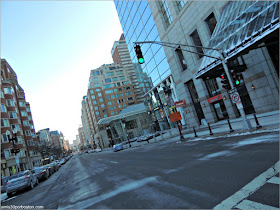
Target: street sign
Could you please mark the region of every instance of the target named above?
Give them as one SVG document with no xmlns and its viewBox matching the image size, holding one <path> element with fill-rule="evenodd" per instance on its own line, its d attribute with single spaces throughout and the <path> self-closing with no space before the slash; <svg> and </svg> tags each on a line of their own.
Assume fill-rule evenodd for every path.
<svg viewBox="0 0 280 210">
<path fill-rule="evenodd" d="M 177 109 L 178 108 L 186 105 L 186 101 L 184 100 L 182 100 L 174 103 Z"/>
<path fill-rule="evenodd" d="M 176 113 L 171 113 L 169 116 L 171 122 L 173 122 L 178 121 L 182 119 L 180 112 L 174 112 Z"/>
<path fill-rule="evenodd" d="M 241 104 L 241 100 L 239 95 L 238 92 L 235 92 L 231 94 L 231 98 L 233 103 L 239 103 L 240 102 Z"/>
<path fill-rule="evenodd" d="M 241 102 L 237 102 L 236 104 L 238 108 L 239 109 L 243 108 L 243 106 Z"/>
</svg>

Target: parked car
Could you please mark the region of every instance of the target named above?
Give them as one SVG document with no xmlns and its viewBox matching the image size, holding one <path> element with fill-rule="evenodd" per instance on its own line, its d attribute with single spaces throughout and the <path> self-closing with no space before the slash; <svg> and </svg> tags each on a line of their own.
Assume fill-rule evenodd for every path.
<svg viewBox="0 0 280 210">
<path fill-rule="evenodd" d="M 54 174 L 55 173 L 55 169 L 54 165 L 50 163 L 50 164 L 45 165 L 48 167 L 49 167 L 50 175 Z"/>
<path fill-rule="evenodd" d="M 64 163 L 66 162 L 64 158 L 63 157 L 60 161 L 60 165 L 66 164 Z"/>
<path fill-rule="evenodd" d="M 23 172 L 19 172 L 13 179 L 9 180 L 6 184 L 6 188 L 7 196 L 10 197 L 11 197 L 13 193 L 28 188 L 33 189 L 35 185 L 39 183 L 37 177 L 30 172 L 32 171 L 27 170 Z"/>
<path fill-rule="evenodd" d="M 49 164 L 54 170 L 54 172 L 57 172 L 58 170 L 58 166 L 56 162 L 53 162 Z"/>
<path fill-rule="evenodd" d="M 96 148 L 95 151 L 97 152 L 101 152 L 103 150 L 100 148 Z"/>
<path fill-rule="evenodd" d="M 116 152 L 122 150 L 123 150 L 123 144 L 121 143 L 117 144 L 116 143 L 113 147 L 113 151 Z"/>
<path fill-rule="evenodd" d="M 49 178 L 49 174 L 45 167 L 34 167 L 32 171 L 31 172 L 37 177 L 38 181 L 40 181 L 45 180 Z"/>
<path fill-rule="evenodd" d="M 16 175 L 10 175 L 12 176 L 5 177 L 1 177 L 1 193 L 7 192 L 6 191 L 6 183 L 10 180 L 16 177 Z"/>
</svg>

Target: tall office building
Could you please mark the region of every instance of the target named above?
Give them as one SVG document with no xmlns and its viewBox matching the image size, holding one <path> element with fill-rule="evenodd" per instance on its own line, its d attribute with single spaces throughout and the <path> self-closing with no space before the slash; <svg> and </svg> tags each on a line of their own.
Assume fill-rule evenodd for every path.
<svg viewBox="0 0 280 210">
<path fill-rule="evenodd" d="M 134 90 L 136 97 L 138 103 L 144 102 L 145 99 L 144 94 L 152 88 L 152 85 L 151 78 L 148 77 L 146 73 L 144 73 L 140 64 L 136 63 L 132 63 L 127 45 L 123 33 L 118 41 L 115 41 L 111 51 L 111 53 L 114 63 L 118 63 L 126 67 L 129 76 L 133 85 Z"/>
<path fill-rule="evenodd" d="M 144 44 L 140 44 L 145 61 L 141 66 L 143 70 L 152 81 L 153 87 L 145 94 L 147 103 L 153 117 L 155 125 L 158 130 L 170 128 L 170 125 L 175 126 L 169 119 L 170 110 L 169 108 L 174 106 L 174 100 L 176 100 L 176 91 L 174 86 L 174 82 L 171 75 L 171 71 L 164 51 L 162 45 L 146 43 Z M 123 31 L 124 36 L 128 47 L 129 53 L 133 63 L 138 63 L 135 53 L 134 46 L 134 42 L 153 41 L 161 42 L 148 1 L 114 1 L 119 18 Z"/>
<path fill-rule="evenodd" d="M 245 70 L 239 74 L 240 82 L 235 85 L 241 99 L 245 114 L 260 113 L 279 109 L 279 1 L 150 1 L 149 4 L 162 41 L 178 44 L 173 48 L 164 46 L 164 48 L 179 95 L 179 99 L 187 101 L 182 113 L 186 115 L 187 123 L 190 127 L 201 125 L 205 120 L 210 123 L 229 118 L 236 118 L 241 116 L 237 107 L 231 100 L 228 91 L 222 87 L 220 75 L 225 72 L 219 58 L 220 54 L 217 50 L 186 46 L 188 45 L 215 48 L 221 50 L 226 59 L 229 69 Z"/>
</svg>

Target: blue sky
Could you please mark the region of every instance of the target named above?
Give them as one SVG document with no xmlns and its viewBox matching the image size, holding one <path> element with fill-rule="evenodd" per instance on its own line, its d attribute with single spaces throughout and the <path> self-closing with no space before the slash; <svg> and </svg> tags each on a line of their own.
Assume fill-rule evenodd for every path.
<svg viewBox="0 0 280 210">
<path fill-rule="evenodd" d="M 46 128 L 61 131 L 71 143 L 76 137 L 78 133 L 78 128 L 81 124 L 81 101 L 83 96 L 86 95 L 90 70 L 97 68 L 103 64 L 112 63 L 111 51 L 114 41 L 119 40 L 122 30 L 113 1 L 1 1 L 1 58 L 6 59 L 18 76 L 19 83 L 25 92 L 26 100 L 30 103 L 33 120 L 36 131 Z"/>
</svg>

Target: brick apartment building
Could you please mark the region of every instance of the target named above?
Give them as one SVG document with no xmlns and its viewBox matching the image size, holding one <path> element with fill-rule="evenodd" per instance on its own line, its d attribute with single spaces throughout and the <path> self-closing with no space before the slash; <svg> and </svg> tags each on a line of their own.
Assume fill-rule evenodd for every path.
<svg viewBox="0 0 280 210">
<path fill-rule="evenodd" d="M 33 120 L 29 103 L 25 99 L 25 95 L 24 91 L 18 82 L 17 76 L 15 72 L 5 59 L 1 59 L 1 132 L 1 172 L 2 176 L 9 176 L 18 172 L 37 166 L 41 165 L 41 156 L 39 152 L 39 143 L 38 138 L 36 138 Z M 21 151 L 16 155 L 10 152 L 14 145 L 10 142 L 8 136 L 13 137 L 15 132 L 17 136 L 17 142 L 15 143 L 15 147 Z"/>
</svg>

